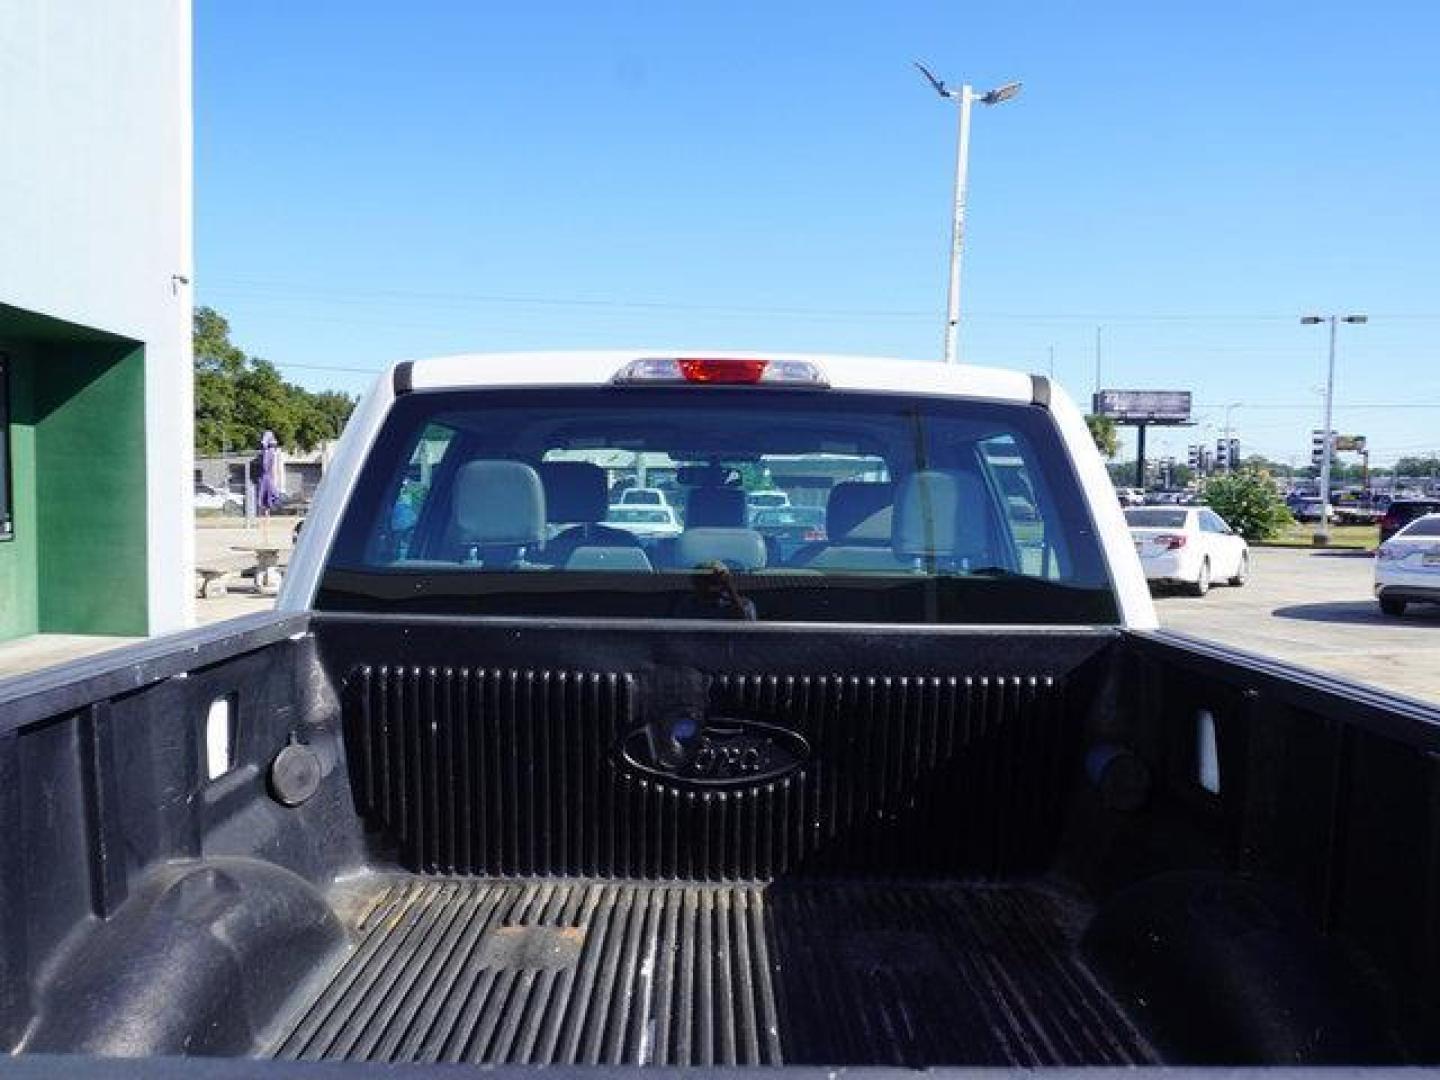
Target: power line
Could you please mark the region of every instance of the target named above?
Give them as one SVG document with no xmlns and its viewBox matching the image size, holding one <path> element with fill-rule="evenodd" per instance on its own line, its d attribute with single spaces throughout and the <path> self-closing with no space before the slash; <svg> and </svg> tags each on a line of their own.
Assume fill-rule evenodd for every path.
<svg viewBox="0 0 1440 1080">
<path fill-rule="evenodd" d="M 392 289 L 329 289 L 302 282 L 287 282 L 275 279 L 220 278 L 201 280 L 201 291 L 243 293 L 247 291 L 301 298 L 324 298 L 360 302 L 384 298 L 557 307 L 610 308 L 648 310 L 702 311 L 742 314 L 810 315 L 900 318 L 934 318 L 934 310 L 703 304 L 683 301 L 594 297 L 566 297 L 450 291 Z M 1046 322 L 1056 321 L 1154 323 L 1266 322 L 1287 323 L 1294 320 L 1294 314 L 1230 313 L 1160 313 L 979 311 L 966 313 L 966 320 Z M 1371 320 L 1440 322 L 1440 312 L 1375 314 Z"/>
<path fill-rule="evenodd" d="M 334 372 L 373 375 L 379 374 L 385 368 L 364 368 L 340 366 L 317 365 L 303 363 L 272 360 L 268 362 L 278 368 L 287 369 Z"/>
<path fill-rule="evenodd" d="M 1355 402 L 1336 406 L 1347 411 L 1365 409 L 1440 409 L 1440 402 L 1423 403 L 1407 402 Z M 1246 403 L 1245 408 L 1252 410 L 1305 410 L 1317 408 L 1317 404 L 1313 402 L 1307 403 L 1281 404 L 1254 404 Z M 1216 404 L 1196 407 L 1215 408 L 1222 408 Z"/>
</svg>

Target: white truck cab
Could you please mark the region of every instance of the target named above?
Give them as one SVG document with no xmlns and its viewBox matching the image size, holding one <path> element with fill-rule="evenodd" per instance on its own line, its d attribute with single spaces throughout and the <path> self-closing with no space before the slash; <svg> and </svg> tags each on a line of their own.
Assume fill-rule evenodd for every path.
<svg viewBox="0 0 1440 1080">
<path fill-rule="evenodd" d="M 284 611 L 324 607 L 347 589 L 345 604 L 357 603 L 374 582 L 412 575 L 419 591 L 458 588 L 467 595 L 503 587 L 506 611 L 525 610 L 515 591 L 556 590 L 556 574 L 654 574 L 644 588 L 685 590 L 684 576 L 719 565 L 755 619 L 804 622 L 824 616 L 795 598 L 809 590 L 853 590 L 856 603 L 826 606 L 863 622 L 1033 623 L 1105 623 L 1143 629 L 1157 625 L 1153 605 L 1112 485 L 1080 413 L 1066 394 L 1043 377 L 998 369 L 869 357 L 658 350 L 480 354 L 401 362 L 379 377 L 358 407 L 317 496 L 279 600 Z M 641 452 L 671 462 L 672 477 L 686 496 L 683 532 L 660 548 L 618 536 L 596 503 L 609 501 L 599 484 Z M 782 562 L 746 524 L 746 480 L 756 466 L 783 473 L 827 499 L 828 539 Z M 865 606 L 857 597 L 891 580 L 915 602 Z M 419 522 L 412 535 L 395 535 L 393 500 L 410 500 Z M 434 466 L 436 482 L 417 494 L 413 462 Z"/>
</svg>

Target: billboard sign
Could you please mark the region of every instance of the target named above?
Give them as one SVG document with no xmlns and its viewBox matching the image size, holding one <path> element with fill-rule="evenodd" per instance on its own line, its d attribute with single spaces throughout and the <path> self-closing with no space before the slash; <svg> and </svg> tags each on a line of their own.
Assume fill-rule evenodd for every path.
<svg viewBox="0 0 1440 1080">
<path fill-rule="evenodd" d="M 1187 391 L 1120 390 L 1100 390 L 1093 397 L 1093 410 L 1095 414 L 1108 417 L 1120 423 L 1187 423 L 1191 417 L 1192 394 Z"/>
</svg>

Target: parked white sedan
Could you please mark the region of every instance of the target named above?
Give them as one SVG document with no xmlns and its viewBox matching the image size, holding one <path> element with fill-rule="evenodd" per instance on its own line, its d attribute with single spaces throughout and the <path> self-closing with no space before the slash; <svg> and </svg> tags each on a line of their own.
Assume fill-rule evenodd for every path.
<svg viewBox="0 0 1440 1080">
<path fill-rule="evenodd" d="M 667 506 L 618 504 L 609 506 L 605 523 L 629 531 L 643 542 L 672 539 L 681 535 L 682 527 L 673 509 Z"/>
<path fill-rule="evenodd" d="M 1125 516 L 1148 580 L 1181 583 L 1191 595 L 1204 596 L 1213 582 L 1223 581 L 1236 586 L 1243 585 L 1249 574 L 1249 546 L 1218 514 L 1206 507 L 1147 507 L 1126 509 Z"/>
<path fill-rule="evenodd" d="M 1403 614 L 1408 604 L 1414 602 L 1440 603 L 1440 512 L 1416 518 L 1378 548 L 1375 569 L 1375 592 L 1381 611 L 1387 615 L 1398 616 Z"/>
<path fill-rule="evenodd" d="M 194 510 L 217 511 L 231 513 L 244 513 L 244 500 L 240 496 L 221 488 L 197 481 L 194 487 Z"/>
</svg>

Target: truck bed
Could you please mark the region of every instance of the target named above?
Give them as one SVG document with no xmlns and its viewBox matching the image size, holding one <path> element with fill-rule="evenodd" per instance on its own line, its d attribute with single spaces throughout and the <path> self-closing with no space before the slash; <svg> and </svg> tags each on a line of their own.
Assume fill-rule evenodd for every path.
<svg viewBox="0 0 1440 1080">
<path fill-rule="evenodd" d="M 1440 1062 L 1440 757 L 1440 713 L 1425 707 L 1171 637 L 1099 630 L 911 631 L 695 624 L 603 627 L 458 618 L 264 617 L 0 687 L 0 963 L 0 1048 L 32 1059 L 244 1058 L 255 1072 L 302 1076 L 334 1060 L 402 1067 L 439 1061 L 500 1065 L 918 1067 Z M 229 704 L 231 740 L 216 775 L 211 723 L 217 701 Z"/>
<path fill-rule="evenodd" d="M 920 1066 L 960 1062 L 995 1065 L 1130 1064 L 1154 1061 L 1156 1056 L 1077 956 L 1075 937 L 1087 914 L 1076 902 L 1045 886 L 851 881 L 693 886 L 573 880 L 514 881 L 379 878 L 358 891 L 357 948 L 326 986 L 300 1005 L 275 1052 L 285 1058 L 421 1062 L 708 1065 L 873 1064 Z"/>
</svg>

